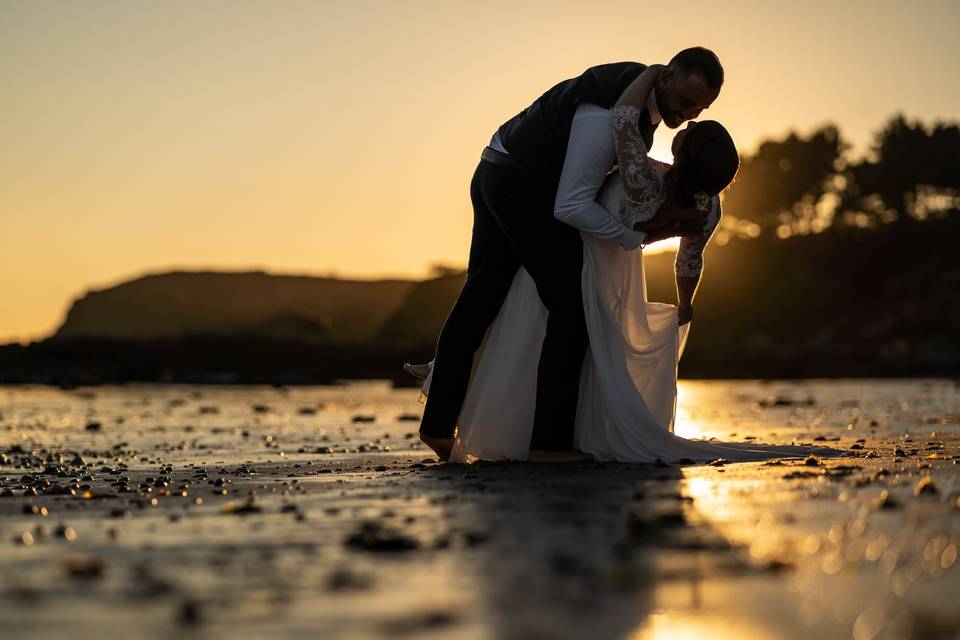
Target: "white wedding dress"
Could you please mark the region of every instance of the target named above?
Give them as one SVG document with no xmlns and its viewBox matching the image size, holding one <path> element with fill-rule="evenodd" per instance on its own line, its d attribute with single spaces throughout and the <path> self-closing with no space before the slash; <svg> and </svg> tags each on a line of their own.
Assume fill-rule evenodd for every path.
<svg viewBox="0 0 960 640">
<path fill-rule="evenodd" d="M 723 459 L 734 461 L 803 456 L 811 451 L 808 447 L 698 441 L 675 436 L 673 430 L 677 395 L 677 368 L 691 325 L 679 326 L 676 306 L 647 301 L 642 250 L 624 251 L 616 242 L 582 234 L 584 249 L 582 289 L 589 343 L 581 374 L 573 447 L 601 461 L 638 462 Z M 548 314 L 527 271 L 520 267 L 504 303 L 474 361 L 474 369 L 460 416 L 451 462 L 468 462 L 478 459 L 527 459 L 534 417 L 538 362 Z M 624 191 L 620 174 L 612 174 L 601 192 L 601 203 L 618 216 Z M 662 200 L 662 173 L 670 166 L 649 160 L 661 190 L 654 189 L 642 217 L 651 217 Z M 705 214 L 706 237 L 697 248 L 701 251 L 719 218 L 719 200 L 700 201 Z M 680 271 L 700 258 L 698 254 L 679 257 L 677 267 Z M 424 383 L 421 402 L 429 392 L 432 371 Z"/>
</svg>

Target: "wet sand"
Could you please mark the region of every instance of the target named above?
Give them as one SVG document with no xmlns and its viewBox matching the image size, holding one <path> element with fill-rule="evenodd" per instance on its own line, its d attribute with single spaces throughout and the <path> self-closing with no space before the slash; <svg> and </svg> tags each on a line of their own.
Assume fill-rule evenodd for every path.
<svg viewBox="0 0 960 640">
<path fill-rule="evenodd" d="M 584 463 L 513 463 L 439 464 L 416 440 L 417 392 L 376 385 L 307 388 L 150 386 L 102 387 L 65 391 L 41 387 L 0 387 L 0 638 L 171 638 L 450 638 L 960 638 L 960 481 L 960 390 L 954 380 L 779 383 L 723 382 L 683 384 L 677 431 L 686 436 L 832 446 L 850 452 L 845 458 L 680 466 Z"/>
</svg>

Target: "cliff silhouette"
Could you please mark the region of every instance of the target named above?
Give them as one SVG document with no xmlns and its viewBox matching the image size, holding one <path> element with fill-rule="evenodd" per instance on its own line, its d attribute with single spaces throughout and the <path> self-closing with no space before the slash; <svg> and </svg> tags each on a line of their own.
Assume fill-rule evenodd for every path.
<svg viewBox="0 0 960 640">
<path fill-rule="evenodd" d="M 54 339 L 105 338 L 120 340 L 168 339 L 199 335 L 222 336 L 249 336 L 335 344 L 362 344 L 370 341 L 385 321 L 402 306 L 415 282 L 403 280 L 364 281 L 287 275 L 272 275 L 261 271 L 228 273 L 176 271 L 142 276 L 105 289 L 87 292 L 70 306 L 64 322 L 55 333 Z"/>
</svg>

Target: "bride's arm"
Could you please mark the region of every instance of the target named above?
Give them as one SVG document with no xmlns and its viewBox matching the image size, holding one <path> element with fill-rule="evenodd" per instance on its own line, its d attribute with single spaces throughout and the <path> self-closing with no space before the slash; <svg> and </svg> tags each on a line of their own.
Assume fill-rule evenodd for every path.
<svg viewBox="0 0 960 640">
<path fill-rule="evenodd" d="M 646 107 L 646 103 L 650 93 L 659 74 L 666 66 L 661 64 L 652 64 L 647 67 L 623 92 L 615 105 L 615 107 L 631 106 L 638 109 L 642 112 Z"/>
<path fill-rule="evenodd" d="M 647 149 L 640 133 L 638 124 L 655 81 L 663 65 L 651 65 L 634 80 L 622 94 L 610 113 L 614 136 L 617 161 L 623 178 L 624 196 L 621 202 L 622 214 L 624 206 L 629 207 L 630 201 L 637 203 L 648 201 L 651 194 L 651 168 L 647 163 Z"/>
<path fill-rule="evenodd" d="M 668 192 L 664 200 L 653 216 L 647 220 L 635 222 L 633 226 L 634 230 L 648 233 L 648 244 L 661 239 L 678 236 L 695 236 L 701 233 L 704 229 L 705 218 L 703 213 L 696 206 L 685 208 L 678 202 L 674 193 L 667 186 Z"/>
<path fill-rule="evenodd" d="M 693 235 L 682 237 L 675 261 L 675 268 L 678 303 L 679 323 L 683 325 L 693 319 L 693 300 L 701 277 L 703 266 L 703 254 L 706 246 L 718 226 L 721 215 L 720 201 L 715 197 L 711 202 L 711 210 L 706 223 L 702 225 L 701 232 Z"/>
</svg>

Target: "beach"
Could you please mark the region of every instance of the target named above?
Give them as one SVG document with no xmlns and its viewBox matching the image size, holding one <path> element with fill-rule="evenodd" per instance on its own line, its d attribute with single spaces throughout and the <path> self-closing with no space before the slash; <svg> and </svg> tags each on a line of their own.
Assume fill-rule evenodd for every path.
<svg viewBox="0 0 960 640">
<path fill-rule="evenodd" d="M 681 381 L 676 432 L 687 437 L 834 447 L 846 456 L 700 465 L 483 462 L 468 465 L 442 464 L 418 442 L 419 390 L 375 382 L 319 386 L 120 385 L 63 389 L 41 386 L 0 386 L 0 638 L 232 638 L 855 638 L 960 638 L 960 480 L 960 382 L 948 379 L 894 380 Z"/>
</svg>

